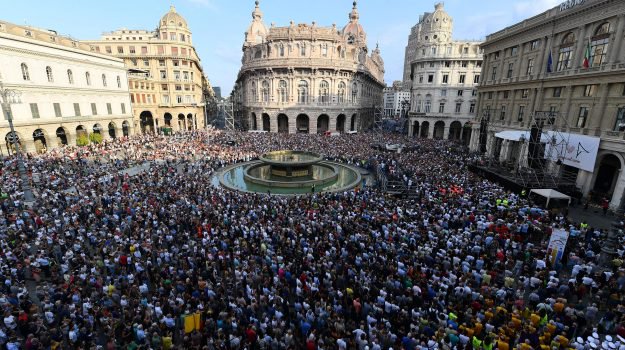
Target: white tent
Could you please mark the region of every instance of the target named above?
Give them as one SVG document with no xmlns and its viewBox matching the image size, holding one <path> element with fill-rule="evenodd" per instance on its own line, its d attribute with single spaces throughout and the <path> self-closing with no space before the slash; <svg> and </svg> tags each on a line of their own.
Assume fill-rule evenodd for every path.
<svg viewBox="0 0 625 350">
<path fill-rule="evenodd" d="M 546 199 L 546 203 L 545 207 L 548 208 L 550 200 L 554 199 L 559 200 L 567 200 L 570 205 L 571 199 L 571 197 L 555 190 L 551 189 L 532 189 L 530 192 L 530 196 L 533 192 L 534 193 Z"/>
</svg>

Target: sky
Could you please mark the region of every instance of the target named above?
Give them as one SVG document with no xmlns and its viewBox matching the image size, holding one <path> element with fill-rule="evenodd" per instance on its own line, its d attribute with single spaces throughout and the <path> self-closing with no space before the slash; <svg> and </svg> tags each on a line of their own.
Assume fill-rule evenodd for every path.
<svg viewBox="0 0 625 350">
<path fill-rule="evenodd" d="M 229 94 L 234 84 L 241 62 L 244 33 L 251 22 L 251 13 L 254 8 L 254 0 L 50 0 L 0 0 L 1 7 L 0 20 L 42 28 L 55 30 L 62 35 L 67 35 L 80 40 L 99 39 L 102 33 L 122 28 L 154 30 L 162 17 L 173 4 L 178 13 L 185 17 L 192 32 L 194 45 L 201 59 L 203 68 L 212 85 L 221 87 L 223 96 Z M 420 15 L 434 10 L 435 0 L 359 0 L 358 5 L 361 23 L 367 33 L 368 44 L 372 49 L 378 42 L 385 64 L 385 82 L 390 85 L 393 81 L 402 79 L 404 53 L 411 27 L 417 23 Z M 454 19 L 454 39 L 483 40 L 487 35 L 558 5 L 563 0 L 445 0 L 445 9 Z M 310 23 L 314 21 L 320 26 L 330 26 L 335 23 L 341 29 L 348 21 L 348 15 L 352 7 L 352 0 L 260 0 L 260 7 L 264 15 L 264 22 L 269 27 L 272 22 L 279 26 L 287 26 L 292 19 L 296 23 Z"/>
</svg>

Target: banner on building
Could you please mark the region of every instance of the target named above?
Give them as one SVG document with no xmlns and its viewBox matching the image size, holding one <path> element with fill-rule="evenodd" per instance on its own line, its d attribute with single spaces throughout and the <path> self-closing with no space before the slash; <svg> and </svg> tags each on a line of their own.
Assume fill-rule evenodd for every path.
<svg viewBox="0 0 625 350">
<path fill-rule="evenodd" d="M 563 164 L 590 172 L 594 172 L 595 164 L 599 148 L 600 138 L 583 135 L 567 133 L 557 133 L 551 131 L 543 133 L 543 140 L 546 133 L 550 139 L 546 144 L 545 157 L 553 161 L 561 160 Z"/>
<path fill-rule="evenodd" d="M 561 261 L 565 249 L 569 234 L 568 232 L 562 229 L 554 229 L 550 239 L 547 251 L 547 258 L 551 265 L 551 266 L 555 266 L 557 262 Z"/>
</svg>

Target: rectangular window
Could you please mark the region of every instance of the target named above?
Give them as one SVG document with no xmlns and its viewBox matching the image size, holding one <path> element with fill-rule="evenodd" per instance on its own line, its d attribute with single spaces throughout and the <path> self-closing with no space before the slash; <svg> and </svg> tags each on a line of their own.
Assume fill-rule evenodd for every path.
<svg viewBox="0 0 625 350">
<path fill-rule="evenodd" d="M 580 107 L 579 113 L 576 126 L 579 128 L 584 128 L 586 124 L 588 115 L 589 109 L 588 107 Z"/>
<path fill-rule="evenodd" d="M 553 89 L 553 97 L 558 98 L 561 96 L 562 88 L 563 87 L 556 87 L 554 88 Z"/>
<path fill-rule="evenodd" d="M 160 73 L 160 77 L 161 79 L 165 79 L 167 78 L 167 74 L 165 70 L 161 70 Z"/>
<path fill-rule="evenodd" d="M 449 76 L 448 74 L 443 74 L 442 81 L 443 84 L 448 84 Z"/>
<path fill-rule="evenodd" d="M 432 55 L 436 55 L 437 49 L 436 47 L 432 47 L 431 50 Z"/>
<path fill-rule="evenodd" d="M 466 76 L 463 72 L 463 74 L 460 74 L 459 77 L 459 84 L 464 84 L 465 82 Z"/>
<path fill-rule="evenodd" d="M 449 61 L 445 61 L 444 65 L 446 68 L 450 68 L 451 66 L 451 62 Z"/>
<path fill-rule="evenodd" d="M 123 46 L 118 46 L 117 49 L 118 54 L 123 54 L 124 52 Z"/>
<path fill-rule="evenodd" d="M 129 48 L 129 52 L 130 54 L 134 54 L 136 53 L 135 48 L 134 46 L 130 46 Z"/>
<path fill-rule="evenodd" d="M 152 104 L 152 95 L 148 94 L 147 97 L 147 102 L 148 104 Z"/>
<path fill-rule="evenodd" d="M 470 48 L 466 47 L 464 48 L 463 49 L 463 54 L 468 54 L 469 53 L 469 49 Z"/>
<path fill-rule="evenodd" d="M 477 73 L 474 77 L 474 84 L 479 84 L 480 80 L 480 75 L 478 74 Z"/>
<path fill-rule="evenodd" d="M 192 100 L 190 95 L 185 95 L 185 103 L 190 103 L 188 104 L 192 103 Z"/>
<path fill-rule="evenodd" d="M 583 96 L 586 97 L 591 97 L 595 95 L 597 87 L 597 85 L 586 85 L 585 87 Z"/>
<path fill-rule="evenodd" d="M 459 97 L 463 96 L 463 90 L 458 90 L 457 93 L 458 98 Z"/>
<path fill-rule="evenodd" d="M 173 60 L 172 63 L 173 61 L 173 65 L 174 67 L 178 67 L 180 64 L 178 60 Z"/>
<path fill-rule="evenodd" d="M 162 83 L 161 88 L 163 91 L 167 91 L 168 90 L 168 86 L 167 84 L 163 84 Z"/>
<path fill-rule="evenodd" d="M 75 103 L 73 104 L 74 108 L 75 114 L 76 117 L 81 116 L 80 105 L 79 103 Z"/>
<path fill-rule="evenodd" d="M 509 90 L 505 90 L 503 93 L 503 97 L 504 99 L 508 99 L 509 97 Z"/>
<path fill-rule="evenodd" d="M 447 47 L 446 50 L 446 54 L 451 55 L 452 53 L 452 47 L 450 46 L 451 47 Z"/>
<path fill-rule="evenodd" d="M 467 68 L 468 67 L 468 63 L 467 61 L 463 61 L 461 64 L 462 69 L 463 68 Z"/>
<path fill-rule="evenodd" d="M 107 104 L 107 111 L 109 115 L 112 115 L 113 114 L 112 110 L 112 106 L 111 103 L 107 103 L 106 106 Z"/>
<path fill-rule="evenodd" d="M 429 75 L 428 76 L 428 83 L 433 83 L 434 77 L 434 76 L 435 75 L 431 74 Z"/>
<path fill-rule="evenodd" d="M 502 105 L 501 107 L 500 114 L 500 120 L 505 120 L 506 111 L 507 107 L 506 105 Z"/>
<path fill-rule="evenodd" d="M 177 98 L 177 103 L 181 103 L 183 102 L 183 98 L 182 95 L 178 95 L 176 96 Z"/>
<path fill-rule="evenodd" d="M 174 56 L 178 56 L 178 54 L 179 52 L 177 47 L 172 47 L 171 50 L 172 55 Z"/>
<path fill-rule="evenodd" d="M 187 49 L 185 48 L 181 48 L 181 54 L 184 58 L 185 57 L 187 56 Z"/>
<path fill-rule="evenodd" d="M 180 34 L 180 41 L 185 42 L 185 35 L 184 34 Z"/>
<path fill-rule="evenodd" d="M 175 90 L 178 91 L 182 91 L 182 86 L 180 85 L 175 85 Z"/>
<path fill-rule="evenodd" d="M 493 68 L 492 66 L 491 75 L 491 80 L 494 81 L 496 80 L 497 72 L 497 68 L 495 65 Z"/>
<path fill-rule="evenodd" d="M 535 49 L 539 48 L 540 44 L 540 40 L 535 40 L 530 43 L 530 49 L 533 50 L 537 50 Z"/>
<path fill-rule="evenodd" d="M 36 119 L 40 118 L 40 116 L 37 103 L 30 103 L 30 107 L 32 116 L 32 118 Z"/>
<path fill-rule="evenodd" d="M 59 118 L 62 117 L 61 109 L 60 104 L 61 103 L 53 103 L 54 113 L 55 111 L 55 116 Z"/>
<path fill-rule="evenodd" d="M 618 131 L 621 132 L 625 131 L 625 107 L 620 107 L 617 112 L 617 116 L 615 124 L 614 131 Z"/>
<path fill-rule="evenodd" d="M 469 113 L 474 114 L 475 112 L 475 108 L 476 104 L 474 103 L 472 103 L 470 104 Z"/>
<path fill-rule="evenodd" d="M 439 111 L 437 112 L 441 113 L 444 113 L 445 105 L 446 104 L 441 102 L 439 105 Z"/>
<path fill-rule="evenodd" d="M 419 83 L 423 83 L 423 79 L 424 77 L 423 76 L 419 76 Z"/>
<path fill-rule="evenodd" d="M 149 61 L 148 59 L 144 59 L 143 61 L 143 65 L 147 67 L 148 65 L 149 67 Z"/>
<path fill-rule="evenodd" d="M 174 71 L 174 78 L 176 81 L 180 81 L 181 79 L 180 71 Z"/>
<path fill-rule="evenodd" d="M 473 97 L 477 96 L 477 90 L 473 89 L 475 90 L 472 90 L 472 95 Z"/>
<path fill-rule="evenodd" d="M 463 103 L 456 103 L 455 109 L 455 113 L 459 113 L 461 112 L 462 104 Z"/>
<path fill-rule="evenodd" d="M 441 95 L 442 97 L 446 97 L 447 95 L 447 91 L 448 90 L 445 89 L 441 90 Z"/>
<path fill-rule="evenodd" d="M 91 103 L 92 116 L 93 115 L 97 115 L 97 107 L 96 103 Z"/>
<path fill-rule="evenodd" d="M 159 60 L 159 66 L 161 67 L 165 67 L 165 60 Z"/>
<path fill-rule="evenodd" d="M 429 66 L 430 68 L 434 68 L 435 67 L 435 63 L 434 62 L 430 62 Z"/>
<path fill-rule="evenodd" d="M 148 53 L 148 47 L 146 46 L 142 46 L 141 48 L 141 52 L 143 55 L 147 55 Z"/>
<path fill-rule="evenodd" d="M 518 115 L 517 120 L 520 122 L 522 122 L 524 117 L 525 106 L 524 105 L 520 105 L 518 111 Z"/>
<path fill-rule="evenodd" d="M 523 89 L 522 92 L 522 98 L 526 99 L 527 98 L 529 97 L 529 89 Z"/>
<path fill-rule="evenodd" d="M 495 94 L 491 91 L 489 92 L 488 93 L 487 97 L 489 100 L 493 98 L 493 94 Z"/>
<path fill-rule="evenodd" d="M 516 47 L 512 47 L 511 50 L 511 55 L 513 56 L 517 54 L 518 52 L 518 46 L 514 46 Z"/>
<path fill-rule="evenodd" d="M 170 40 L 175 41 L 177 36 L 176 37 L 176 33 L 170 33 Z"/>
<path fill-rule="evenodd" d="M 157 51 L 158 55 L 164 55 L 165 51 L 164 46 L 162 45 L 158 45 L 157 47 Z"/>
<path fill-rule="evenodd" d="M 534 60 L 535 59 L 531 58 L 529 60 L 528 58 L 528 63 L 526 75 L 531 75 L 533 74 L 534 64 Z"/>
<path fill-rule="evenodd" d="M 112 54 L 112 51 L 111 46 L 105 46 L 105 49 L 106 53 L 111 54 Z"/>
<path fill-rule="evenodd" d="M 513 73 L 513 68 L 514 64 L 513 63 L 509 63 L 508 67 L 507 76 L 505 77 L 510 78 L 511 78 Z M 493 79 L 494 81 L 494 78 Z"/>
<path fill-rule="evenodd" d="M 122 114 L 125 114 L 126 112 L 126 108 L 125 103 L 121 103 L 121 110 Z"/>
<path fill-rule="evenodd" d="M 170 99 L 169 95 L 165 94 L 162 95 L 162 100 L 163 104 L 168 104 L 170 103 Z"/>
</svg>

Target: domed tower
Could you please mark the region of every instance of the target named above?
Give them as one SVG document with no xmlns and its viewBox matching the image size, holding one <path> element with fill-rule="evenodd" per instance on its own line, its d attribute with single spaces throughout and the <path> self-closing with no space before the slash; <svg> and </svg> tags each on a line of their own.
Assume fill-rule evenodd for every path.
<svg viewBox="0 0 625 350">
<path fill-rule="evenodd" d="M 422 39 L 423 40 L 436 43 L 446 43 L 452 41 L 452 37 L 453 21 L 450 15 L 444 10 L 444 6 L 441 2 L 435 5 L 435 11 L 424 18 L 423 17 L 421 33 Z"/>
<path fill-rule="evenodd" d="M 355 0 L 353 3 L 353 8 L 349 15 L 349 22 L 343 29 L 343 34 L 349 44 L 361 43 L 362 45 L 366 45 L 366 34 L 362 26 L 359 22 L 359 13 L 357 9 L 357 3 Z"/>
<path fill-rule="evenodd" d="M 172 4 L 169 11 L 160 20 L 158 30 L 159 35 L 162 40 L 167 40 L 185 42 L 192 45 L 192 39 L 191 32 L 188 27 L 187 22 L 181 15 L 177 13 L 175 8 Z"/>
<path fill-rule="evenodd" d="M 263 14 L 259 7 L 259 1 L 257 0 L 255 3 L 255 8 L 252 14 L 252 22 L 248 28 L 245 34 L 245 42 L 244 46 L 259 44 L 264 42 L 268 32 L 267 28 L 262 20 Z"/>
</svg>

